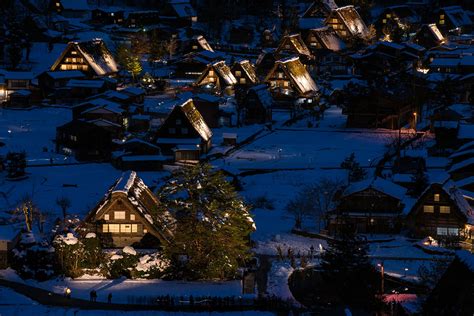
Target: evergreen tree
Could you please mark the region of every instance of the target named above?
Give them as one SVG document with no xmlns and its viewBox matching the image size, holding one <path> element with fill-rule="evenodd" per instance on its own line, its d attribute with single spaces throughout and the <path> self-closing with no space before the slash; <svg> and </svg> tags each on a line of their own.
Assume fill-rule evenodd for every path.
<svg viewBox="0 0 474 316">
<path fill-rule="evenodd" d="M 357 237 L 352 231 L 346 229 L 341 232 L 341 240 L 328 240 L 328 247 L 323 253 L 321 257 L 321 275 L 324 283 L 323 283 L 326 293 L 347 305 L 370 309 L 374 308 L 377 301 L 376 297 L 378 282 L 378 273 L 372 265 L 368 256 L 368 243 Z"/>
<path fill-rule="evenodd" d="M 25 37 L 20 16 L 13 5 L 7 12 L 6 19 L 6 45 L 7 43 L 6 50 L 8 60 L 12 69 L 15 70 L 21 62 L 22 59 L 23 41 Z"/>
<path fill-rule="evenodd" d="M 176 276 L 193 279 L 199 279 L 230 278 L 234 277 L 237 270 L 250 257 L 249 236 L 253 229 L 253 221 L 249 215 L 248 208 L 237 194 L 231 184 L 227 182 L 221 173 L 212 171 L 209 165 L 205 164 L 192 167 L 184 168 L 175 173 L 159 193 L 160 199 L 165 207 L 173 212 L 177 219 L 177 226 L 174 238 L 170 244 L 165 248 L 165 253 L 174 267 Z"/>
<path fill-rule="evenodd" d="M 345 159 L 341 164 L 341 168 L 348 170 L 348 182 L 350 183 L 359 181 L 363 180 L 366 176 L 367 174 L 366 170 L 364 170 L 356 160 L 354 152 L 353 154 L 352 152 L 350 156 L 345 158 Z"/>
</svg>

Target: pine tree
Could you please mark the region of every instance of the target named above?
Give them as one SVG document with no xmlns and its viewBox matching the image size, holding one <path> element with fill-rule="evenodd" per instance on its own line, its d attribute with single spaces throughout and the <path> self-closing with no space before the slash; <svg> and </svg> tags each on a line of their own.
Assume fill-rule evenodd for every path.
<svg viewBox="0 0 474 316">
<path fill-rule="evenodd" d="M 348 182 L 350 183 L 359 181 L 363 180 L 366 176 L 367 174 L 366 170 L 364 170 L 356 160 L 354 152 L 353 154 L 352 152 L 350 156 L 345 158 L 345 159 L 341 164 L 341 168 L 348 170 Z"/>
<path fill-rule="evenodd" d="M 177 228 L 173 241 L 165 249 L 165 253 L 175 269 L 175 276 L 192 279 L 199 279 L 230 278 L 234 277 L 237 270 L 250 256 L 249 235 L 253 229 L 253 222 L 249 214 L 247 207 L 235 191 L 231 184 L 227 182 L 221 173 L 212 171 L 209 165 L 205 164 L 192 167 L 184 168 L 174 174 L 164 187 L 162 187 L 158 195 L 165 207 L 173 212 L 177 219 Z"/>
<path fill-rule="evenodd" d="M 323 253 L 321 259 L 321 273 L 324 283 L 323 285 L 328 294 L 336 298 L 349 306 L 355 306 L 372 309 L 377 301 L 376 297 L 378 281 L 378 274 L 372 265 L 368 256 L 368 243 L 359 238 L 351 231 L 347 229 L 341 232 L 341 240 L 328 240 L 328 247 Z"/>
</svg>

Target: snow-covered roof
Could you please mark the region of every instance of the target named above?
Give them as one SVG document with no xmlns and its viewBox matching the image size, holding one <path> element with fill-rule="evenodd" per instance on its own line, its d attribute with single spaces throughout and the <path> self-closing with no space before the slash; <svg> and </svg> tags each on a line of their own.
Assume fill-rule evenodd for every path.
<svg viewBox="0 0 474 316">
<path fill-rule="evenodd" d="M 406 194 L 406 189 L 390 181 L 380 178 L 376 178 L 374 179 L 368 179 L 354 183 L 345 189 L 342 196 L 344 197 L 369 189 L 373 189 L 380 192 L 400 200 L 403 200 Z"/>
<path fill-rule="evenodd" d="M 207 51 L 214 52 L 214 51 L 204 36 L 200 35 L 196 36 L 193 39 L 197 41 L 197 42 L 201 47 L 203 50 Z"/>
<path fill-rule="evenodd" d="M 472 176 L 456 181 L 455 182 L 457 187 L 461 188 L 470 185 L 474 185 L 474 176 Z"/>
<path fill-rule="evenodd" d="M 136 96 L 143 95 L 145 94 L 145 90 L 141 88 L 137 87 L 128 87 L 120 91 L 126 93 L 130 95 Z"/>
<path fill-rule="evenodd" d="M 441 33 L 436 24 L 432 23 L 434 24 L 428 24 L 427 26 L 428 28 L 431 32 L 436 40 L 441 42 L 444 41 L 444 37 Z"/>
<path fill-rule="evenodd" d="M 318 92 L 319 90 L 315 82 L 299 59 L 299 57 L 291 57 L 283 59 L 277 61 L 265 80 L 268 81 L 272 77 L 274 72 L 280 67 L 290 80 L 296 88 L 299 93 L 304 94 Z"/>
<path fill-rule="evenodd" d="M 60 0 L 60 2 L 62 6 L 65 10 L 83 11 L 87 11 L 91 10 L 91 8 L 88 3 L 88 0 Z"/>
<path fill-rule="evenodd" d="M 81 71 L 77 70 L 67 70 L 65 71 L 50 71 L 46 72 L 48 76 L 54 79 L 58 79 L 77 78 L 83 78 L 86 76 Z"/>
<path fill-rule="evenodd" d="M 454 172 L 458 170 L 467 166 L 471 166 L 474 165 L 474 157 L 473 157 L 452 165 L 451 168 L 447 171 L 450 173 Z"/>
<path fill-rule="evenodd" d="M 4 74 L 5 80 L 31 80 L 35 77 L 33 73 L 32 72 L 18 71 L 5 71 Z"/>
<path fill-rule="evenodd" d="M 347 6 L 341 7 L 332 11 L 339 16 L 341 20 L 346 26 L 353 36 L 360 35 L 364 37 L 368 35 L 369 31 L 366 25 L 353 5 L 349 5 Z"/>
<path fill-rule="evenodd" d="M 445 7 L 441 9 L 447 16 L 452 23 L 455 28 L 467 26 L 471 26 L 473 23 L 471 19 L 465 10 L 460 6 L 448 6 L 450 7 Z"/>
<path fill-rule="evenodd" d="M 59 58 L 56 61 L 51 68 L 52 72 L 60 69 L 60 65 L 68 52 L 75 49 L 86 61 L 88 65 L 92 68 L 96 75 L 101 76 L 118 72 L 118 66 L 112 54 L 108 49 L 102 39 L 95 39 L 90 41 L 80 42 L 70 42 Z"/>
<path fill-rule="evenodd" d="M 0 225 L 0 240 L 3 241 L 12 241 L 20 232 L 21 231 L 12 225 L 10 224 L 8 225 Z"/>
<path fill-rule="evenodd" d="M 234 69 L 233 68 L 233 72 L 236 66 L 237 68 L 239 64 L 241 68 L 244 72 L 245 72 L 246 76 L 250 79 L 251 83 L 256 83 L 258 82 L 258 78 L 254 67 L 250 62 L 249 60 L 245 59 L 246 60 L 241 60 L 236 62 L 233 67 Z"/>
<path fill-rule="evenodd" d="M 204 83 L 208 84 L 205 80 L 210 70 L 214 70 L 221 79 L 222 79 L 225 86 L 231 86 L 237 84 L 237 80 L 233 74 L 232 73 L 231 68 L 226 65 L 225 61 L 219 61 L 209 64 L 207 68 L 196 81 L 198 85 Z"/>
<path fill-rule="evenodd" d="M 189 99 L 177 107 L 181 109 L 199 135 L 207 142 L 212 136 L 212 132 L 206 123 L 200 112 L 196 108 L 192 100 L 193 99 Z"/>
<path fill-rule="evenodd" d="M 66 87 L 71 88 L 101 88 L 104 86 L 105 82 L 104 80 L 81 80 L 71 79 L 73 80 L 69 80 L 66 86 Z"/>
<path fill-rule="evenodd" d="M 450 155 L 449 158 L 454 158 L 468 155 L 473 156 L 474 156 L 474 148 L 470 148 L 465 150 L 457 151 Z"/>
<path fill-rule="evenodd" d="M 273 104 L 273 98 L 269 90 L 268 91 L 268 86 L 264 84 L 263 84 L 255 86 L 248 90 L 250 91 L 254 91 L 261 103 L 263 107 L 267 108 L 271 108 Z"/>
<path fill-rule="evenodd" d="M 160 206 L 158 199 L 143 181 L 136 173 L 135 171 L 127 171 L 113 184 L 105 195 L 103 200 L 99 203 L 95 209 L 88 214 L 85 221 L 91 221 L 98 215 L 111 200 L 115 194 L 124 194 L 140 215 L 153 227 L 162 240 L 169 242 L 173 238 L 175 225 L 175 219 L 167 210 Z"/>
<path fill-rule="evenodd" d="M 459 125 L 458 138 L 461 139 L 474 139 L 474 124 L 461 124 Z"/>
<path fill-rule="evenodd" d="M 344 50 L 346 47 L 345 43 L 341 40 L 335 31 L 330 27 L 325 27 L 314 29 L 309 30 L 309 36 L 314 36 L 316 38 L 323 48 L 328 49 L 333 51 L 337 51 Z"/>
<path fill-rule="evenodd" d="M 311 56 L 311 52 L 310 51 L 304 42 L 300 34 L 296 33 L 297 34 L 290 34 L 283 37 L 277 49 L 277 53 L 286 50 L 286 45 L 291 45 L 295 49 L 298 54 L 302 55 Z"/>
<path fill-rule="evenodd" d="M 315 28 L 323 27 L 324 25 L 324 18 L 301 18 L 299 21 L 299 29 L 302 30 L 307 30 Z"/>
<path fill-rule="evenodd" d="M 467 149 L 474 148 L 474 140 L 472 141 L 470 141 L 461 146 L 456 150 L 458 151 L 462 151 Z"/>
<path fill-rule="evenodd" d="M 190 3 L 189 0 L 170 0 L 169 2 L 173 9 L 176 13 L 178 17 L 183 18 L 194 17 L 198 15 Z"/>
<path fill-rule="evenodd" d="M 320 8 L 328 13 L 332 10 L 337 9 L 338 7 L 334 0 L 316 0 L 318 1 L 313 1 L 305 11 L 302 16 L 306 18 L 309 17 L 313 16 L 318 10 Z"/>
</svg>

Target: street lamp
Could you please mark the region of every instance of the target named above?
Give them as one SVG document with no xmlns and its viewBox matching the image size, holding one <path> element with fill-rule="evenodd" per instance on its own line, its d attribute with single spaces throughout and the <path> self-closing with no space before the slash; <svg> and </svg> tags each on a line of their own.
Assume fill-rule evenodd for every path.
<svg viewBox="0 0 474 316">
<path fill-rule="evenodd" d="M 408 268 L 404 268 L 405 274 L 404 275 L 406 278 L 407 274 L 408 270 L 410 270 Z"/>
<path fill-rule="evenodd" d="M 384 263 L 382 262 L 380 263 L 379 263 L 376 265 L 380 268 L 381 276 L 381 293 L 383 296 L 384 292 Z"/>
<path fill-rule="evenodd" d="M 413 112 L 414 120 L 414 129 L 416 133 L 417 130 L 417 112 Z"/>
</svg>

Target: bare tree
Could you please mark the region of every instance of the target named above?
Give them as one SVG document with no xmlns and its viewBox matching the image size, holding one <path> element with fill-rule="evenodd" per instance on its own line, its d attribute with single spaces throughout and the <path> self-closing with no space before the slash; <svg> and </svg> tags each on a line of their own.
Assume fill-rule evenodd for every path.
<svg viewBox="0 0 474 316">
<path fill-rule="evenodd" d="M 178 48 L 178 43 L 176 39 L 177 38 L 172 38 L 167 41 L 164 42 L 164 46 L 166 51 L 169 55 L 169 59 L 172 59 Z"/>
<path fill-rule="evenodd" d="M 295 229 L 302 229 L 302 223 L 304 218 L 310 216 L 313 212 L 314 203 L 313 198 L 311 194 L 312 188 L 309 186 L 304 186 L 297 194 L 294 199 L 293 199 L 287 204 L 286 209 L 289 213 L 293 215 L 295 220 Z"/>
<path fill-rule="evenodd" d="M 311 187 L 311 193 L 310 193 L 312 202 L 314 202 L 313 208 L 313 214 L 315 217 L 318 228 L 320 231 L 322 221 L 325 219 L 327 214 L 331 209 L 334 205 L 334 199 L 337 192 L 341 189 L 343 185 L 343 181 L 338 179 L 322 178 L 319 182 Z"/>
<path fill-rule="evenodd" d="M 65 220 L 67 215 L 67 211 L 71 206 L 71 201 L 68 197 L 64 196 L 63 196 L 56 198 L 56 204 L 60 207 L 62 212 L 63 218 Z"/>
</svg>

